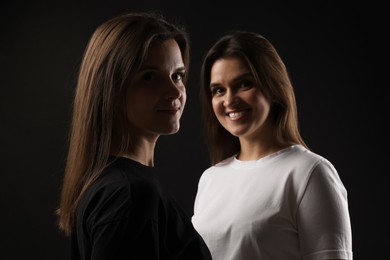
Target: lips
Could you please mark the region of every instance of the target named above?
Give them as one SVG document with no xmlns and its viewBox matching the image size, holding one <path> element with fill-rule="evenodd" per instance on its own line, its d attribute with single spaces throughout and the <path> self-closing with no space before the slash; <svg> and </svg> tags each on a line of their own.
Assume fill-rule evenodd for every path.
<svg viewBox="0 0 390 260">
<path fill-rule="evenodd" d="M 243 117 L 247 111 L 245 110 L 242 110 L 238 111 L 231 111 L 226 113 L 226 115 L 230 118 L 228 119 L 235 120 L 239 119 Z"/>
<path fill-rule="evenodd" d="M 159 112 L 167 113 L 171 114 L 175 114 L 180 111 L 180 107 L 168 107 L 166 108 L 160 108 L 156 110 Z"/>
<path fill-rule="evenodd" d="M 233 118 L 231 119 L 236 118 L 242 116 L 244 113 L 244 111 L 241 111 L 237 112 L 232 112 L 228 113 L 229 118 Z"/>
</svg>

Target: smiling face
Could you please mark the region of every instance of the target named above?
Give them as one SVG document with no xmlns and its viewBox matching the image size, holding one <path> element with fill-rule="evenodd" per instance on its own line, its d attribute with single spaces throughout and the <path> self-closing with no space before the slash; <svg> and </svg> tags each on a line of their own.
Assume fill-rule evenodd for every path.
<svg viewBox="0 0 390 260">
<path fill-rule="evenodd" d="M 177 132 L 180 127 L 180 120 L 186 101 L 186 91 L 185 86 L 182 80 L 185 74 L 185 68 L 179 46 L 175 40 L 167 40 L 162 42 L 158 41 L 152 43 L 149 50 L 146 58 L 132 81 L 127 93 L 126 105 L 128 122 L 130 123 L 135 135 L 156 138 L 160 135 L 172 134 Z"/>
<path fill-rule="evenodd" d="M 210 88 L 212 95 L 212 105 L 215 115 L 222 126 L 233 135 L 242 138 L 255 138 L 264 132 L 270 125 L 269 115 L 270 107 L 270 103 L 262 93 L 254 78 L 250 69 L 246 62 L 240 58 L 236 57 L 230 57 L 228 58 L 222 58 L 215 61 L 211 68 Z"/>
</svg>

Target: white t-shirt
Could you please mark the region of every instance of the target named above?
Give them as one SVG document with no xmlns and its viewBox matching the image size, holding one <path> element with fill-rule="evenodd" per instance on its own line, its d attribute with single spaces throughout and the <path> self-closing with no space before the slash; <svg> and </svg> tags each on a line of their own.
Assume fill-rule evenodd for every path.
<svg viewBox="0 0 390 260">
<path fill-rule="evenodd" d="M 192 222 L 207 244 L 214 260 L 289 260 L 352 259 L 352 237 L 346 190 L 342 183 L 336 170 L 328 160 L 308 150 L 300 145 L 294 145 L 255 161 L 240 161 L 233 156 L 207 169 L 201 176 L 195 201 Z"/>
</svg>

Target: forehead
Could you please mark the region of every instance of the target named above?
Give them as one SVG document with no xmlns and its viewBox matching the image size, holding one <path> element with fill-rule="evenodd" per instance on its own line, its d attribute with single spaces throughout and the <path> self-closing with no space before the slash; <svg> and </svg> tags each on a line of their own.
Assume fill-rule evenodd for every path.
<svg viewBox="0 0 390 260">
<path fill-rule="evenodd" d="M 162 41 L 159 40 L 155 41 L 150 45 L 144 61 L 141 67 L 152 67 L 157 65 L 159 66 L 164 65 L 176 66 L 174 67 L 180 66 L 184 66 L 182 56 L 178 43 L 173 39 L 170 39 Z"/>
<path fill-rule="evenodd" d="M 251 71 L 249 66 L 245 60 L 239 57 L 225 57 L 227 58 L 222 58 L 215 61 L 212 66 L 211 68 L 210 77 L 212 82 L 217 81 L 226 81 L 232 80 L 238 76 L 250 73 Z"/>
</svg>

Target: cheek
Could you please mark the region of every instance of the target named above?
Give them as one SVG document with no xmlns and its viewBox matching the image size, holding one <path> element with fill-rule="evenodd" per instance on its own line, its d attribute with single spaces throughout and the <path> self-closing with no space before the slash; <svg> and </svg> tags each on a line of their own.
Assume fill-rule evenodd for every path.
<svg viewBox="0 0 390 260">
<path fill-rule="evenodd" d="M 258 104 L 258 112 L 261 113 L 260 117 L 267 118 L 269 114 L 271 104 L 270 103 L 264 96 L 262 96 L 257 99 L 252 101 L 255 102 Z"/>
<path fill-rule="evenodd" d="M 212 101 L 212 108 L 215 115 L 219 122 L 223 122 L 221 121 L 224 120 L 225 114 L 225 108 L 222 100 L 214 99 Z"/>
<path fill-rule="evenodd" d="M 132 93 L 127 96 L 126 105 L 127 112 L 129 119 L 134 118 L 138 115 L 139 115 L 147 111 L 147 107 L 148 109 L 151 105 L 150 104 L 151 101 L 141 93 L 133 92 L 135 93 Z"/>
<path fill-rule="evenodd" d="M 269 111 L 270 107 L 270 102 L 263 96 L 261 96 L 258 100 L 259 103 L 265 111 Z"/>
<path fill-rule="evenodd" d="M 219 103 L 218 100 L 213 98 L 211 102 L 211 103 L 214 113 L 218 115 L 218 112 L 220 108 L 219 108 L 220 106 L 219 105 L 220 101 Z"/>
</svg>

